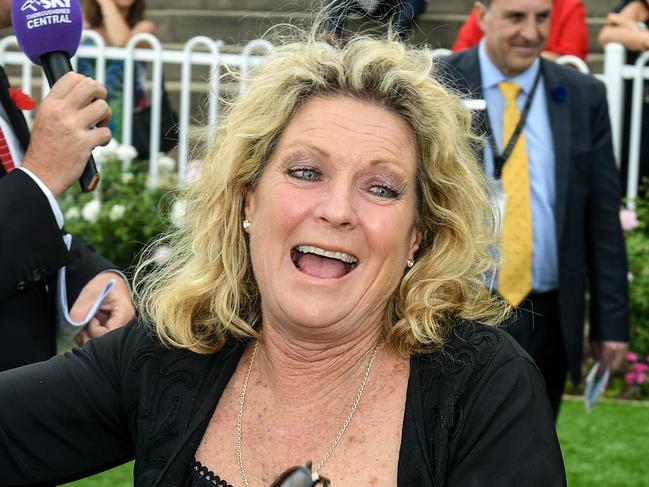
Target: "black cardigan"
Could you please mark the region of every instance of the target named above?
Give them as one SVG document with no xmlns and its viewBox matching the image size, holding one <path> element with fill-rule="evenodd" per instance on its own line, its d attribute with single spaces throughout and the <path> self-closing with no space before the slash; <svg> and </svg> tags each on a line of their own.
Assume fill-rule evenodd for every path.
<svg viewBox="0 0 649 487">
<path fill-rule="evenodd" d="M 219 353 L 203 355 L 163 347 L 142 324 L 120 329 L 92 341 L 83 348 L 44 362 L 0 374 L 0 485 L 49 485 L 68 482 L 135 459 L 134 481 L 137 486 L 186 486 L 190 464 L 219 399 L 239 361 L 245 344 L 232 341 Z M 566 485 L 563 462 L 541 376 L 529 357 L 505 332 L 475 323 L 458 324 L 443 351 L 412 356 L 398 468 L 398 487 L 439 486 L 507 486 L 546 487 Z"/>
</svg>

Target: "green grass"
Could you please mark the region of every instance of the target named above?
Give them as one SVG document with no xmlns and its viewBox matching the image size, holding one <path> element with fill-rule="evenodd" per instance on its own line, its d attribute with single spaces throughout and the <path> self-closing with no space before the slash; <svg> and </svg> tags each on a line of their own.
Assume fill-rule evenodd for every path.
<svg viewBox="0 0 649 487">
<path fill-rule="evenodd" d="M 590 415 L 586 414 L 582 400 L 564 400 L 559 418 L 558 430 L 567 471 L 569 487 L 648 487 L 649 479 L 649 405 L 639 405 L 628 403 L 598 402 Z M 77 487 L 126 487 L 132 485 L 132 463 L 131 463 L 96 476 L 66 485 Z"/>
<path fill-rule="evenodd" d="M 68 487 L 129 487 L 133 485 L 132 475 L 133 469 L 133 462 L 112 469 L 97 475 L 65 485 Z"/>
<path fill-rule="evenodd" d="M 559 416 L 558 431 L 565 462 L 569 487 L 647 487 L 649 483 L 649 406 L 626 403 L 598 402 L 589 416 L 585 411 L 582 400 L 565 400 Z"/>
</svg>

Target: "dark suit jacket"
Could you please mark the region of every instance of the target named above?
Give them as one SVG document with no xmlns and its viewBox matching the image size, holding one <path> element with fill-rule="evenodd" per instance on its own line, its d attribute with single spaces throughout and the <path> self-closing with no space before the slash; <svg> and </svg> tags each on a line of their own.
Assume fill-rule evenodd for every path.
<svg viewBox="0 0 649 487">
<path fill-rule="evenodd" d="M 598 340 L 629 341 L 629 329 L 627 266 L 625 245 L 619 218 L 621 195 L 619 176 L 614 162 L 605 86 L 595 78 L 546 60 L 540 60 L 546 93 L 555 154 L 556 178 L 556 200 L 554 204 L 559 264 L 559 309 L 561 325 L 571 377 L 575 382 L 579 382 L 582 354 L 587 288 L 589 292 L 589 318 L 591 339 Z M 475 48 L 441 59 L 441 74 L 450 86 L 474 97 L 482 98 L 481 81 L 478 52 Z M 485 112 L 476 117 L 476 130 L 484 134 Z"/>
<path fill-rule="evenodd" d="M 29 175 L 17 169 L 7 175 L 0 164 L 0 370 L 47 359 L 55 353 L 55 319 L 56 273 L 61 266 L 68 265 L 67 276 L 70 304 L 74 301 L 85 284 L 98 272 L 116 267 L 96 253 L 88 243 L 75 238 L 69 253 L 66 247 L 47 198 Z M 7 79 L 4 71 L 0 66 L 0 102 L 6 111 L 17 138 L 25 151 L 29 143 L 29 131 L 21 112 L 17 109 L 9 97 Z"/>
</svg>

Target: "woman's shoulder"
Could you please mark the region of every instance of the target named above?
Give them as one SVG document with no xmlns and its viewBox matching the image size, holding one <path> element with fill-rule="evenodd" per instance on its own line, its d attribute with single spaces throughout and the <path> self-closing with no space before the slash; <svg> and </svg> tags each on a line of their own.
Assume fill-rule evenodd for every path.
<svg viewBox="0 0 649 487">
<path fill-rule="evenodd" d="M 225 347 L 220 351 L 209 354 L 202 354 L 186 349 L 174 347 L 164 342 L 155 331 L 155 327 L 149 323 L 137 318 L 127 325 L 91 341 L 87 346 L 88 352 L 96 356 L 100 361 L 117 363 L 118 369 L 127 374 L 140 372 L 151 367 L 158 371 L 165 368 L 181 369 L 199 371 L 215 361 L 220 362 L 225 361 L 238 347 L 238 342 L 231 341 L 226 343 Z"/>
<path fill-rule="evenodd" d="M 424 383 L 442 381 L 452 385 L 456 394 L 475 388 L 479 382 L 483 382 L 506 366 L 514 373 L 517 368 L 536 368 L 534 362 L 516 341 L 505 331 L 500 328 L 472 321 L 460 321 L 453 326 L 442 349 L 414 355 L 413 359 Z"/>
<path fill-rule="evenodd" d="M 519 464 L 508 470 L 500 485 L 565 485 L 559 449 L 541 375 L 531 358 L 504 330 L 473 322 L 460 322 L 453 328 L 443 349 L 413 356 L 408 394 L 412 413 L 406 426 L 423 438 L 422 462 L 427 463 L 433 479 L 432 485 L 497 485 L 489 480 L 495 466 L 502 466 L 514 448 L 519 458 L 525 458 L 527 463 L 523 469 Z M 409 450 L 415 452 L 421 447 L 409 445 Z"/>
</svg>

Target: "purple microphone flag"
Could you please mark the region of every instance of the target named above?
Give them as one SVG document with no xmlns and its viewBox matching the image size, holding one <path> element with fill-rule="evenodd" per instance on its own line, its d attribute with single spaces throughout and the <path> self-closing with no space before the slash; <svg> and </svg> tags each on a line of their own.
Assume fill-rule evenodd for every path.
<svg viewBox="0 0 649 487">
<path fill-rule="evenodd" d="M 19 43 L 23 51 L 33 63 L 41 65 L 41 57 L 45 54 L 60 51 L 66 53 L 69 57 L 73 57 L 79 45 L 82 29 L 82 15 L 79 0 L 12 0 L 12 22 Z"/>
</svg>

